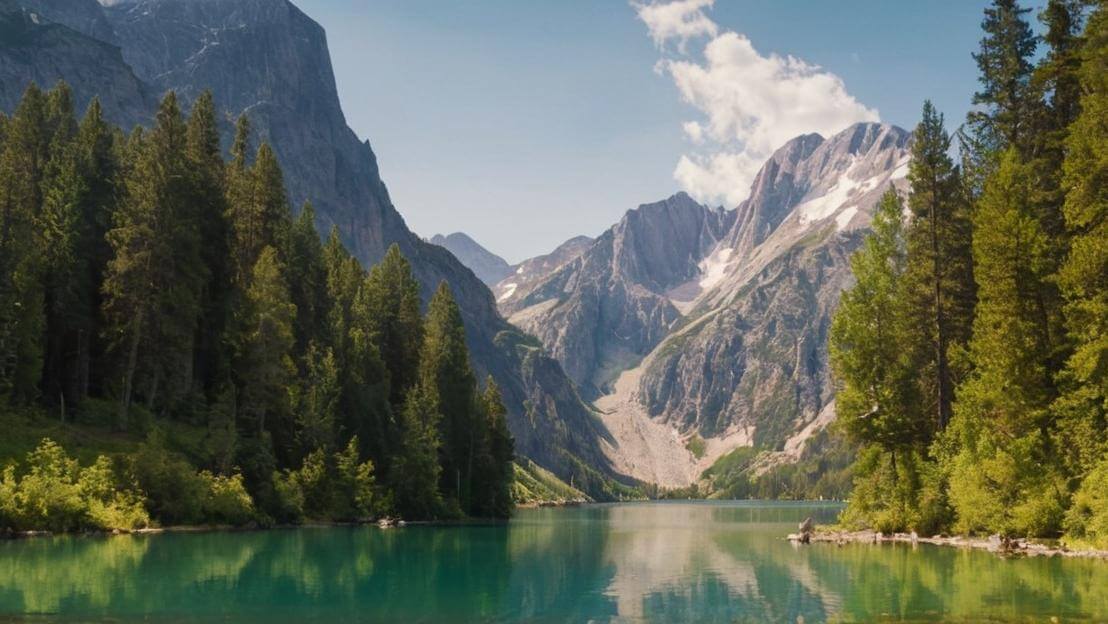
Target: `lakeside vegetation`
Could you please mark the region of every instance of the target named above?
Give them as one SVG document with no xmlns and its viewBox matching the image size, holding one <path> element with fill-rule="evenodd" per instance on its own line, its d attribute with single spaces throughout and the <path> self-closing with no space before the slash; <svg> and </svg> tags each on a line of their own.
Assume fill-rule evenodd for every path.
<svg viewBox="0 0 1108 624">
<path fill-rule="evenodd" d="M 9 433 L 0 444 L 0 529 L 133 529 L 154 524 L 237 524 L 362 519 L 398 514 L 407 519 L 508 516 L 512 508 L 513 444 L 499 390 L 490 377 L 481 387 L 470 367 L 461 315 L 448 286 L 441 283 L 424 311 L 410 266 L 395 245 L 367 272 L 344 247 L 335 229 L 321 242 L 310 203 L 293 218 L 276 155 L 264 141 L 250 159 L 251 131 L 246 116 L 239 118 L 228 163 L 222 155 L 212 94 L 199 95 L 186 119 L 172 91 L 163 98 L 152 125 L 126 134 L 106 122 L 95 99 L 78 122 L 68 87 L 62 82 L 46 93 L 31 84 L 11 118 L 0 115 L 0 425 Z M 76 449 L 76 460 L 58 440 Z"/>
<path fill-rule="evenodd" d="M 852 261 L 856 285 L 845 293 L 831 332 L 832 363 L 840 386 L 836 399 L 840 425 L 860 448 L 849 505 L 841 518 L 845 526 L 891 532 L 997 534 L 1007 537 L 1063 537 L 1068 544 L 1108 548 L 1108 57 L 1108 8 L 1103 1 L 1050 0 L 1041 15 L 1045 35 L 1034 36 L 1027 11 L 1014 0 L 996 0 L 986 9 L 978 63 L 981 88 L 974 96 L 976 108 L 956 134 L 959 162 L 952 159 L 952 141 L 940 113 L 928 102 L 914 134 L 906 211 L 897 193 L 886 194 L 877 208 L 871 235 Z"/>
</svg>

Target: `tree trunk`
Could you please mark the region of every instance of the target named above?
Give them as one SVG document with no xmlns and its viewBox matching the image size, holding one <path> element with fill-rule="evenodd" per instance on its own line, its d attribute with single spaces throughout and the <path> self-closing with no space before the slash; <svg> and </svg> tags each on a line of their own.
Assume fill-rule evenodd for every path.
<svg viewBox="0 0 1108 624">
<path fill-rule="evenodd" d="M 143 316 L 143 310 L 139 309 L 132 324 L 132 333 L 124 379 L 124 386 L 120 401 L 116 426 L 120 430 L 126 430 L 128 411 L 131 400 L 134 377 L 140 343 Z"/>
<path fill-rule="evenodd" d="M 937 423 L 938 431 L 943 431 L 949 419 L 950 400 L 949 391 L 949 375 L 946 348 L 946 332 L 942 301 L 942 271 L 939 253 L 939 245 L 937 227 L 937 200 L 932 198 L 930 209 L 930 231 L 933 266 L 933 288 L 935 323 L 936 338 L 935 342 L 936 352 L 936 361 Z"/>
</svg>

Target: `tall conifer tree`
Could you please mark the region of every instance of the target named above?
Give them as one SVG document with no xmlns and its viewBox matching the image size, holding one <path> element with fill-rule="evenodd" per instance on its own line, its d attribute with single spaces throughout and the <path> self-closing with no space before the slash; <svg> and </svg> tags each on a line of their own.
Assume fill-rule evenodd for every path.
<svg viewBox="0 0 1108 624">
<path fill-rule="evenodd" d="M 456 500 L 464 513 L 469 513 L 472 500 L 472 478 L 481 426 L 476 413 L 475 378 L 469 364 L 462 317 L 448 285 L 442 281 L 429 303 L 420 362 L 421 385 L 430 393 L 438 412 L 442 417 L 440 428 L 442 443 L 440 462 L 442 467 L 441 488 L 447 498 Z"/>
<path fill-rule="evenodd" d="M 951 364 L 951 352 L 967 343 L 971 330 L 974 299 L 972 256 L 972 225 L 961 189 L 958 172 L 949 155 L 950 139 L 943 126 L 943 118 L 928 101 L 924 103 L 922 120 L 914 132 L 909 178 L 911 189 L 909 203 L 912 219 L 908 232 L 907 299 L 912 316 L 910 323 L 919 329 L 910 348 L 915 358 L 915 366 L 921 371 L 922 393 L 927 410 L 934 415 L 933 425 L 936 430 L 944 429 L 950 418 L 956 376 Z"/>
</svg>

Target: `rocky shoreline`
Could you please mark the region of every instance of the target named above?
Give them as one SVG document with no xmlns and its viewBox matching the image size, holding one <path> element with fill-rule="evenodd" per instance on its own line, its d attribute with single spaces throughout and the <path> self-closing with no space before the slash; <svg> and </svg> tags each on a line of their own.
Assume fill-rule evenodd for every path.
<svg viewBox="0 0 1108 624">
<path fill-rule="evenodd" d="M 1101 559 L 1108 561 L 1108 550 L 1086 549 L 1071 549 L 1061 545 L 1051 545 L 1023 539 L 1011 539 L 995 535 L 985 538 L 939 535 L 931 537 L 922 537 L 914 533 L 882 534 L 871 530 L 851 531 L 819 528 L 787 535 L 789 541 L 797 544 L 822 543 L 832 543 L 839 545 L 854 543 L 868 544 L 902 543 L 911 545 L 924 544 L 951 547 L 986 550 L 1001 556 L 1052 556 Z"/>
</svg>

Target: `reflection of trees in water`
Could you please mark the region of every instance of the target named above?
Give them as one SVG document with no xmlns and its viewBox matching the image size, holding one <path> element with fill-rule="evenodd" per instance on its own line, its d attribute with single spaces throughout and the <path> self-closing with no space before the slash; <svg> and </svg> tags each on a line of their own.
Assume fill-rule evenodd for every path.
<svg viewBox="0 0 1108 624">
<path fill-rule="evenodd" d="M 147 549 L 148 540 L 129 536 L 115 538 L 76 538 L 72 537 L 40 538 L 0 544 L 0 612 L 11 611 L 39 614 L 58 613 L 64 604 L 76 604 L 95 610 L 107 608 L 117 601 L 131 601 L 139 598 L 132 580 Z"/>
<path fill-rule="evenodd" d="M 773 511 L 670 504 L 528 511 L 509 526 L 420 527 L 383 531 L 370 527 L 100 538 L 52 538 L 0 543 L 0 613 L 60 613 L 72 616 L 187 620 L 328 621 L 357 619 L 379 621 L 608 621 L 624 619 L 663 622 L 692 620 L 715 621 L 867 621 L 875 619 L 1043 619 L 1056 614 L 1062 619 L 1108 619 L 1108 565 L 1101 561 L 1050 559 L 1001 560 L 987 553 L 942 548 L 820 544 L 795 548 L 782 540 L 783 527 L 803 517 L 804 510 Z"/>
<path fill-rule="evenodd" d="M 971 621 L 987 615 L 990 619 L 1007 620 L 1047 619 L 1051 616 L 1100 620 L 1108 617 L 1108 567 L 1101 561 L 1048 558 L 1001 559 L 989 553 L 923 545 L 913 548 L 902 545 L 846 545 L 839 547 L 821 544 L 803 551 L 820 577 L 844 596 L 843 612 L 845 619 L 857 621 L 879 617 L 919 619 L 927 617 Z"/>
</svg>

